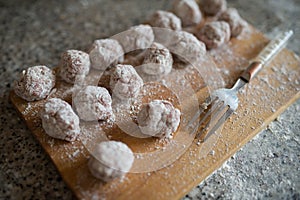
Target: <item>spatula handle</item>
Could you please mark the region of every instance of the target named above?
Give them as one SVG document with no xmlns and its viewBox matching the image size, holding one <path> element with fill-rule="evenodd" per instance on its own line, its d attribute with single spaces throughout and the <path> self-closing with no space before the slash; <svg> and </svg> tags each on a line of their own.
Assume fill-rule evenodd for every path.
<svg viewBox="0 0 300 200">
<path fill-rule="evenodd" d="M 241 78 L 248 82 L 254 77 L 255 77 L 260 70 L 269 62 L 271 61 L 273 57 L 279 53 L 293 34 L 293 30 L 289 30 L 291 31 L 282 32 L 265 47 L 264 48 L 255 59 L 253 59 L 251 63 L 246 70 L 242 73 Z"/>
</svg>

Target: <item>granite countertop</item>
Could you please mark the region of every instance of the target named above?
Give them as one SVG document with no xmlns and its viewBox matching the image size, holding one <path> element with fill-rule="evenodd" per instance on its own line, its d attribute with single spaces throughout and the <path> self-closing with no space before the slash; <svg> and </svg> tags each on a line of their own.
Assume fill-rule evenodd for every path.
<svg viewBox="0 0 300 200">
<path fill-rule="evenodd" d="M 94 39 L 107 37 L 140 23 L 154 10 L 170 8 L 170 1 L 155 0 L 151 1 L 143 0 L 114 1 L 104 0 L 65 0 L 59 1 L 31 0 L 0 1 L 0 103 L 0 199 L 70 199 L 74 197 L 63 181 L 61 177 L 48 157 L 16 112 L 9 100 L 9 93 L 13 82 L 22 70 L 32 65 L 43 64 L 50 66 L 56 65 L 59 61 L 60 53 L 68 49 L 85 49 Z M 259 199 L 263 198 L 276 199 L 300 199 L 300 169 L 299 165 L 300 151 L 300 101 L 298 100 L 264 130 L 224 164 L 222 168 L 217 171 L 183 198 L 188 199 Z M 244 18 L 269 37 L 273 37 L 280 30 L 293 29 L 296 33 L 287 47 L 299 54 L 300 50 L 300 0 L 254 0 L 250 1 L 238 0 L 228 0 L 230 6 L 236 7 Z"/>
</svg>

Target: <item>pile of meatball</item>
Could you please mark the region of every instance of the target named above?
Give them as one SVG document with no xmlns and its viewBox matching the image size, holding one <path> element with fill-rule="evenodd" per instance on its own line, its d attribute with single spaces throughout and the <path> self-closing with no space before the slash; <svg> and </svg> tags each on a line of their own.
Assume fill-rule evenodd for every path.
<svg viewBox="0 0 300 200">
<path fill-rule="evenodd" d="M 200 3 L 193 0 L 176 0 L 171 11 L 156 11 L 149 18 L 148 23 L 131 27 L 128 31 L 110 38 L 95 40 L 87 52 L 79 50 L 68 50 L 61 54 L 61 61 L 56 71 L 42 65 L 30 67 L 22 72 L 19 78 L 14 84 L 14 93 L 28 102 L 43 100 L 44 106 L 39 113 L 45 133 L 54 138 L 71 142 L 79 138 L 80 134 L 80 121 L 107 121 L 114 122 L 115 118 L 111 101 L 126 102 L 137 98 L 143 86 L 145 81 L 160 80 L 172 72 L 175 61 L 185 63 L 194 61 L 206 54 L 206 51 L 220 46 L 229 41 L 231 37 L 237 37 L 242 31 L 246 23 L 240 16 L 235 8 L 227 8 L 226 0 L 204 0 Z M 91 154 L 88 164 L 91 174 L 105 182 L 124 176 L 130 169 L 134 161 L 134 155 L 130 148 L 124 143 L 115 141 L 100 142 Z M 170 101 L 156 99 L 142 105 L 137 116 L 137 123 L 143 135 L 171 140 L 180 124 L 180 110 L 174 107 Z M 61 79 L 72 87 L 79 81 L 84 79 L 92 69 L 109 74 L 109 79 L 105 86 L 97 85 L 81 85 L 72 98 L 73 107 L 64 99 L 50 97 L 58 79 Z M 161 34 L 161 30 L 154 27 L 172 30 L 172 34 L 165 36 Z M 208 20 L 204 23 L 204 14 Z M 184 30 L 193 30 L 192 33 Z"/>
</svg>

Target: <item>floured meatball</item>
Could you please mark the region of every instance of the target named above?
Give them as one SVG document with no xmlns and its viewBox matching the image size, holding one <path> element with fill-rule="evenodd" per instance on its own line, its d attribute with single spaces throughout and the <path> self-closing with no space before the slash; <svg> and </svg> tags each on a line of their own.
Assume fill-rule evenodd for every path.
<svg viewBox="0 0 300 200">
<path fill-rule="evenodd" d="M 230 27 L 231 33 L 231 37 L 237 37 L 242 31 L 245 26 L 246 22 L 241 18 L 238 12 L 235 8 L 228 8 L 227 10 L 221 13 L 218 19 L 220 21 L 224 21 L 228 23 Z"/>
<path fill-rule="evenodd" d="M 204 42 L 207 48 L 207 49 L 211 49 L 216 48 L 229 41 L 230 37 L 230 28 L 228 23 L 226 22 L 220 21 L 216 21 L 214 22 L 210 22 L 203 26 L 197 35 L 198 38 L 203 42 Z"/>
<path fill-rule="evenodd" d="M 177 129 L 179 125 L 180 121 L 180 112 L 178 109 L 174 108 L 172 104 L 170 102 L 163 100 L 155 100 L 151 102 L 142 106 L 141 110 L 138 114 L 137 118 L 138 124 L 140 129 L 143 134 L 155 137 L 164 138 L 172 138 L 174 133 Z"/>
<path fill-rule="evenodd" d="M 196 0 L 176 0 L 173 5 L 173 10 L 176 15 L 181 19 L 183 26 L 188 26 L 195 25 L 201 22 L 202 18 L 202 14 L 201 13 L 198 4 L 194 1 Z"/>
<path fill-rule="evenodd" d="M 108 120 L 113 121 L 114 119 L 114 115 L 113 113 L 111 103 L 112 105 L 112 100 L 110 95 L 106 88 L 94 86 L 87 86 L 83 88 L 77 93 L 76 93 L 73 99 L 73 104 L 77 113 L 81 119 L 85 121 L 104 120 Z"/>
<path fill-rule="evenodd" d="M 138 95 L 140 90 L 143 85 L 143 81 L 134 68 L 130 65 L 123 65 L 120 64 L 116 65 L 112 72 L 110 80 L 110 88 L 112 92 L 113 97 L 116 97 L 121 100 L 126 100 L 134 98 Z"/>
<path fill-rule="evenodd" d="M 40 100 L 46 98 L 49 94 L 51 90 L 55 85 L 55 74 L 52 70 L 45 66 L 33 66 L 23 71 L 19 79 L 20 80 L 15 81 L 14 86 L 14 92 L 20 97 L 25 100 L 30 101 Z"/>
<path fill-rule="evenodd" d="M 121 142 L 113 141 L 105 141 L 96 145 L 91 157 L 89 160 L 88 165 L 90 171 L 93 176 L 105 182 L 111 181 L 117 178 L 121 178 L 129 171 L 132 166 L 134 159 L 133 153 L 129 147 L 125 144 Z"/>
<path fill-rule="evenodd" d="M 116 35 L 112 37 L 120 42 L 126 54 L 133 51 L 145 49 L 149 47 L 153 43 L 154 39 L 154 34 L 152 29 L 151 26 L 147 25 L 139 25 L 131 27 L 129 30 Z"/>
<path fill-rule="evenodd" d="M 72 107 L 66 102 L 58 98 L 50 98 L 45 104 L 41 111 L 40 116 L 42 120 L 42 125 L 46 133 L 50 136 L 55 138 L 64 140 L 68 141 L 72 141 L 76 140 L 76 139 L 80 133 L 79 119 L 72 109 Z"/>
<path fill-rule="evenodd" d="M 181 61 L 194 64 L 196 62 L 203 56 L 206 54 L 206 49 L 204 43 L 203 43 L 197 39 L 194 35 L 184 31 L 178 31 L 174 32 L 174 31 L 168 35 L 170 36 L 166 38 L 165 39 L 160 41 L 165 47 L 169 49 L 169 50 L 174 56 L 174 60 L 181 60 Z"/>
<path fill-rule="evenodd" d="M 62 54 L 61 58 L 61 62 L 59 70 L 60 75 L 64 81 L 68 82 L 69 83 L 74 83 L 77 76 L 84 76 L 88 74 L 89 73 L 90 65 L 90 59 L 88 54 L 82 51 L 76 50 L 68 50 Z"/>
<path fill-rule="evenodd" d="M 98 40 L 95 40 L 90 50 L 89 54 L 91 62 L 92 67 L 96 69 L 104 71 L 106 69 L 111 66 L 123 61 L 124 57 L 124 52 L 122 47 L 117 40 L 111 39 L 102 39 Z"/>
<path fill-rule="evenodd" d="M 203 10 L 205 14 L 214 16 L 223 11 L 226 10 L 227 6 L 227 4 L 226 0 L 202 0 L 201 5 L 201 9 Z"/>
<path fill-rule="evenodd" d="M 177 16 L 170 12 L 164 11 L 159 10 L 154 13 L 149 20 L 149 24 L 154 27 L 165 28 L 171 29 L 174 30 L 181 30 L 181 20 Z"/>
<path fill-rule="evenodd" d="M 173 61 L 172 56 L 168 49 L 166 48 L 162 45 L 158 43 L 153 43 L 149 49 L 145 52 L 145 58 L 142 66 L 141 67 L 143 72 L 147 74 L 152 75 L 159 76 L 168 74 L 171 72 L 172 68 Z"/>
</svg>

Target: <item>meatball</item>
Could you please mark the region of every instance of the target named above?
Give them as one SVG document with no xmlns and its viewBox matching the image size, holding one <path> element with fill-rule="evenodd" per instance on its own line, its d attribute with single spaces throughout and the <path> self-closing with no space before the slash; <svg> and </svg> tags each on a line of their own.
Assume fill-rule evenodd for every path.
<svg viewBox="0 0 300 200">
<path fill-rule="evenodd" d="M 114 119 L 114 115 L 113 113 L 111 103 L 112 105 L 112 100 L 110 95 L 106 88 L 94 86 L 87 86 L 83 88 L 77 93 L 76 93 L 73 99 L 73 104 L 77 113 L 81 119 L 85 121 L 104 120 L 109 120 L 113 121 Z"/>
<path fill-rule="evenodd" d="M 218 18 L 219 21 L 224 21 L 228 23 L 230 27 L 231 35 L 231 37 L 237 37 L 242 31 L 244 27 L 246 22 L 241 18 L 238 12 L 235 8 L 228 8 L 226 11 L 222 12 Z"/>
<path fill-rule="evenodd" d="M 202 0 L 201 4 L 201 8 L 204 12 L 205 14 L 209 15 L 214 16 L 223 11 L 226 10 L 227 6 L 227 4 L 226 0 Z"/>
<path fill-rule="evenodd" d="M 55 85 L 55 80 L 56 80 L 54 71 L 45 66 L 33 66 L 23 71 L 19 79 L 20 80 L 15 81 L 14 86 L 14 92 L 20 97 L 25 100 L 30 101 L 40 100 L 46 98 L 49 94 L 52 89 Z"/>
<path fill-rule="evenodd" d="M 228 23 L 227 22 L 219 21 L 214 21 L 216 22 L 211 22 L 204 25 L 198 33 L 197 36 L 202 42 L 204 42 L 207 48 L 207 49 L 211 49 L 216 48 L 229 41 L 230 37 L 230 28 Z"/>
<path fill-rule="evenodd" d="M 102 39 L 98 40 L 95 40 L 89 52 L 89 54 L 91 62 L 92 67 L 96 69 L 104 71 L 106 69 L 111 66 L 123 61 L 124 57 L 124 52 L 122 47 L 117 40 L 111 39 Z"/>
<path fill-rule="evenodd" d="M 197 39 L 194 35 L 184 31 L 175 31 L 177 32 L 170 33 L 168 38 L 165 39 L 167 40 L 161 40 L 160 43 L 162 43 L 165 47 L 169 49 L 170 51 L 174 56 L 173 58 L 177 60 L 181 60 L 181 61 L 194 64 L 196 62 L 204 55 L 206 54 L 206 49 L 204 43 L 203 43 Z"/>
<path fill-rule="evenodd" d="M 121 178 L 129 171 L 132 166 L 134 159 L 133 153 L 129 147 L 125 144 L 121 142 L 113 141 L 105 141 L 97 144 L 88 162 L 88 166 L 90 171 L 93 176 L 105 182 L 108 182 L 112 180 L 117 178 Z"/>
<path fill-rule="evenodd" d="M 198 4 L 194 1 L 196 0 L 178 0 L 174 2 L 173 6 L 173 10 L 176 15 L 181 19 L 183 26 L 188 26 L 195 25 L 201 22 L 202 16 Z"/>
<path fill-rule="evenodd" d="M 89 73 L 90 65 L 90 59 L 88 54 L 82 51 L 76 50 L 68 50 L 62 54 L 61 58 L 61 62 L 59 70 L 59 73 L 63 80 L 69 83 L 74 83 L 77 76 L 84 76 L 88 74 Z"/>
<path fill-rule="evenodd" d="M 112 95 L 120 100 L 128 100 L 134 98 L 138 95 L 140 90 L 143 85 L 143 81 L 134 68 L 130 65 L 123 65 L 119 64 L 115 66 L 115 67 L 112 71 L 112 73 L 110 79 L 110 88 L 112 92 Z"/>
<path fill-rule="evenodd" d="M 72 141 L 76 140 L 76 139 L 80 133 L 79 119 L 72 109 L 72 107 L 66 102 L 58 98 L 52 98 L 48 100 L 47 101 L 41 111 L 40 116 L 42 120 L 42 125 L 46 133 L 50 136 L 54 138 L 60 139 L 68 141 Z"/>
<path fill-rule="evenodd" d="M 139 26 L 134 26 L 132 27 L 128 30 L 112 37 L 120 42 L 126 54 L 133 51 L 140 50 L 147 48 L 153 43 L 154 39 L 154 34 L 152 29 L 151 26 L 147 25 L 137 25 Z"/>
<path fill-rule="evenodd" d="M 172 138 L 174 133 L 177 129 L 179 125 L 180 121 L 180 111 L 177 109 L 173 107 L 173 106 L 170 102 L 163 100 L 154 100 L 149 103 L 143 105 L 137 117 L 138 124 L 140 129 L 143 134 L 155 137 L 164 138 Z"/>
<path fill-rule="evenodd" d="M 154 27 L 165 28 L 171 29 L 174 30 L 181 30 L 181 20 L 177 16 L 170 12 L 164 11 L 159 10 L 154 13 L 149 20 L 149 24 Z"/>
<path fill-rule="evenodd" d="M 166 48 L 162 45 L 158 43 L 153 43 L 149 49 L 145 52 L 145 56 L 143 64 L 141 67 L 143 72 L 150 75 L 165 75 L 170 73 L 172 69 L 173 59 L 171 54 L 167 48 Z"/>
</svg>

